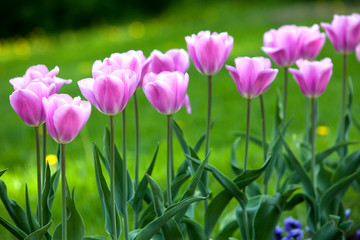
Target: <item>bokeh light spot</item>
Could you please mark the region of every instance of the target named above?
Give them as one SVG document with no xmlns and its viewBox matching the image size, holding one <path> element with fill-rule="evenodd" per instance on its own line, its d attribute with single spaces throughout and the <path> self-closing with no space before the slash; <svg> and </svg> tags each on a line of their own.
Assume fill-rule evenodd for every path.
<svg viewBox="0 0 360 240">
<path fill-rule="evenodd" d="M 146 31 L 146 27 L 145 26 L 142 22 L 136 21 L 130 24 L 128 28 L 128 32 L 131 37 L 135 39 L 140 39 L 144 37 Z"/>
<path fill-rule="evenodd" d="M 46 156 L 46 162 L 49 163 L 50 166 L 52 166 L 56 164 L 57 164 L 58 158 L 57 160 L 57 156 L 53 154 L 50 154 Z"/>
</svg>

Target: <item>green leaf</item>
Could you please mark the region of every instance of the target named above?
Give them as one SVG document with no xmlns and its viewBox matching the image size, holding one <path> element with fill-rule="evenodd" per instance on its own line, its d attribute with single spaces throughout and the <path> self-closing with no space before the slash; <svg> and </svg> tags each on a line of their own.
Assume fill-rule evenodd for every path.
<svg viewBox="0 0 360 240">
<path fill-rule="evenodd" d="M 232 146 L 231 153 L 230 163 L 231 163 L 232 170 L 235 175 L 239 175 L 243 170 L 238 166 L 236 156 L 236 150 L 239 143 L 241 139 L 240 137 L 237 137 L 234 142 Z"/>
<path fill-rule="evenodd" d="M 304 168 L 299 162 L 295 156 L 292 152 L 290 148 L 283 138 L 282 139 L 283 145 L 285 148 L 288 154 L 288 158 L 287 159 L 291 168 L 295 170 L 295 171 L 299 176 L 304 188 L 304 191 L 308 194 L 313 197 L 315 197 L 315 193 L 311 180 L 309 176 L 306 172 Z"/>
<path fill-rule="evenodd" d="M 1 171 L 0 172 L 0 178 L 5 172 L 9 169 L 6 169 Z"/>
<path fill-rule="evenodd" d="M 26 208 L 26 212 L 27 220 L 28 220 L 31 232 L 33 232 L 38 229 L 40 228 L 40 226 L 36 219 L 32 213 L 29 199 L 28 192 L 27 183 L 25 186 L 25 196 Z"/>
<path fill-rule="evenodd" d="M 148 240 L 160 230 L 168 221 L 170 219 L 180 211 L 184 208 L 193 203 L 199 201 L 207 199 L 204 197 L 193 196 L 179 202 L 173 205 L 166 209 L 166 211 L 159 217 L 151 222 L 142 229 L 138 235 L 137 234 L 136 240 Z"/>
<path fill-rule="evenodd" d="M 219 232 L 216 235 L 214 239 L 217 240 L 228 240 L 239 227 L 236 218 L 233 218 L 225 224 L 223 228 L 221 228 Z"/>
<path fill-rule="evenodd" d="M 262 143 L 263 144 L 262 140 L 260 138 L 250 135 L 249 138 L 249 140 L 255 144 L 256 145 L 262 148 L 263 147 Z M 241 137 L 246 137 L 246 133 L 242 132 L 237 133 L 233 134 L 238 137 L 237 139 Z M 268 144 L 266 144 L 266 148 L 268 148 Z"/>
<path fill-rule="evenodd" d="M 48 162 L 45 168 L 45 176 L 44 185 L 42 191 L 42 198 L 41 202 L 43 211 L 43 222 L 46 224 L 50 222 L 52 217 L 52 215 L 50 207 L 48 203 L 49 193 L 50 195 L 51 181 L 50 168 Z"/>
<path fill-rule="evenodd" d="M 108 234 L 113 235 L 112 226 L 111 209 L 111 205 L 110 192 L 107 184 L 102 172 L 102 169 L 100 163 L 99 158 L 103 158 L 98 149 L 96 145 L 94 143 L 94 155 L 95 173 L 98 191 L 105 219 L 105 229 Z M 117 238 L 119 237 L 121 232 L 120 227 L 120 221 L 117 209 L 115 209 L 116 214 L 116 218 Z"/>
<path fill-rule="evenodd" d="M 115 174 L 115 199 L 117 207 L 121 214 L 123 215 L 124 211 L 123 210 L 122 197 L 123 197 L 122 175 L 123 169 L 123 161 L 118 150 L 116 146 L 114 146 L 115 156 L 115 172 L 120 174 Z M 110 176 L 110 134 L 109 129 L 105 127 L 104 134 L 103 144 L 104 158 L 100 158 L 104 164 L 106 169 Z M 129 171 L 127 169 L 127 182 L 128 186 L 127 193 L 127 201 L 131 200 L 133 196 L 133 182 L 130 175 Z"/>
<path fill-rule="evenodd" d="M 203 230 L 201 225 L 197 222 L 196 221 L 186 217 L 184 218 L 180 221 L 186 225 L 187 234 L 189 238 L 189 240 L 208 240 Z"/>
<path fill-rule="evenodd" d="M 14 235 L 17 239 L 22 240 L 27 237 L 27 234 L 24 232 L 19 228 L 14 225 L 13 225 L 1 217 L 0 218 L 0 224 L 6 228 L 10 233 Z"/>
<path fill-rule="evenodd" d="M 330 240 L 337 240 L 343 235 L 339 228 L 336 227 L 332 221 L 328 221 L 322 226 L 320 230 L 316 232 L 312 238 L 312 240 L 325 240 L 323 239 Z"/>
<path fill-rule="evenodd" d="M 336 181 L 342 178 L 350 175 L 354 173 L 359 168 L 360 164 L 360 150 L 358 150 L 345 157 L 345 159 L 343 159 L 342 164 L 340 164 L 336 172 L 334 173 L 333 178 L 333 179 L 331 180 Z"/>
<path fill-rule="evenodd" d="M 325 150 L 324 151 L 317 154 L 316 155 L 316 163 L 319 163 L 325 159 L 333 153 L 341 148 L 346 146 L 355 144 L 359 144 L 359 142 L 357 141 L 347 141 L 343 142 L 339 142 L 337 143 L 333 146 Z M 305 166 L 306 169 L 310 169 L 310 167 L 311 163 L 309 161 Z"/>
<path fill-rule="evenodd" d="M 14 222 L 17 227 L 27 234 L 31 232 L 27 217 L 25 211 L 18 205 L 16 201 L 9 199 L 7 193 L 7 188 L 5 184 L 1 179 L 0 182 L 0 197 L 3 203 L 5 208 Z"/>
<path fill-rule="evenodd" d="M 183 133 L 181 129 L 175 121 L 175 120 L 172 119 L 171 122 L 171 126 L 176 135 L 177 138 L 184 153 L 185 154 L 189 154 L 190 152 L 189 147 L 184 138 L 184 137 Z"/>
<path fill-rule="evenodd" d="M 148 180 L 147 181 L 146 176 L 144 173 L 144 175 L 137 187 L 134 197 L 132 202 L 133 210 L 138 213 L 142 210 L 142 207 L 146 189 L 147 188 Z M 157 147 L 151 162 L 146 172 L 147 174 L 151 175 L 153 170 L 158 152 L 159 148 L 159 144 L 157 144 Z"/>
<path fill-rule="evenodd" d="M 49 222 L 48 224 L 41 228 L 33 232 L 26 237 L 25 240 L 42 240 L 50 227 L 50 226 L 52 222 Z"/>
<path fill-rule="evenodd" d="M 154 208 L 154 204 L 149 203 L 149 204 L 142 213 L 139 219 L 138 226 L 141 228 L 145 227 L 145 226 L 153 220 L 156 216 Z"/>
<path fill-rule="evenodd" d="M 110 240 L 106 238 L 101 236 L 90 236 L 88 237 L 84 237 L 83 240 Z"/>
</svg>

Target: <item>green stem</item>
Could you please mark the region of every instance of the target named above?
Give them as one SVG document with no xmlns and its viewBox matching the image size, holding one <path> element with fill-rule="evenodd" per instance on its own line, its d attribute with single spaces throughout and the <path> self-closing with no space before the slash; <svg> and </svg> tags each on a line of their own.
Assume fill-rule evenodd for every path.
<svg viewBox="0 0 360 240">
<path fill-rule="evenodd" d="M 126 108 L 124 108 L 123 112 L 122 110 L 123 122 L 123 139 L 122 137 L 123 143 L 123 171 L 122 175 L 123 181 L 123 201 L 124 221 L 124 234 L 125 240 L 128 240 L 129 238 L 129 227 L 128 220 L 127 201 L 128 197 L 127 178 L 127 166 L 126 147 Z"/>
<path fill-rule="evenodd" d="M 39 127 L 35 127 L 36 146 L 37 164 L 37 177 L 38 203 L 38 217 L 40 226 L 43 226 L 42 207 L 42 193 L 41 170 L 40 151 L 39 129 Z"/>
<path fill-rule="evenodd" d="M 114 121 L 113 116 L 110 116 L 110 189 L 111 209 L 112 229 L 112 239 L 115 240 L 117 235 L 116 222 L 116 215 L 115 196 L 115 160 L 114 141 Z"/>
<path fill-rule="evenodd" d="M 66 197 L 66 170 L 65 165 L 66 167 L 65 160 L 65 144 L 61 144 L 61 176 L 62 182 L 61 180 L 62 190 L 62 240 L 67 240 L 67 216 Z"/>
<path fill-rule="evenodd" d="M 340 135 L 340 141 L 344 141 L 345 139 L 345 117 L 346 99 L 346 92 L 347 86 L 346 82 L 347 74 L 347 56 L 345 53 L 343 56 L 343 70 L 342 89 L 342 97 L 341 116 Z M 345 154 L 344 153 L 344 148 L 341 148 L 340 151 L 340 157 L 341 155 L 340 161 L 341 161 Z"/>
<path fill-rule="evenodd" d="M 251 103 L 251 98 L 248 98 L 247 101 L 247 114 L 246 131 L 245 149 L 244 164 L 244 171 L 248 170 L 247 169 L 248 163 L 248 150 L 249 144 L 250 126 L 250 121 Z M 244 187 L 244 192 L 246 195 L 246 187 Z"/>
<path fill-rule="evenodd" d="M 139 181 L 139 125 L 138 106 L 136 91 L 135 90 L 133 97 L 134 95 L 134 101 L 135 121 L 135 180 L 134 189 L 137 190 L 137 188 Z M 138 228 L 137 227 L 138 217 L 138 212 L 136 211 L 134 211 L 134 229 Z"/>
<path fill-rule="evenodd" d="M 283 119 L 284 123 L 286 121 L 287 107 L 287 101 L 288 85 L 288 67 L 285 67 L 284 70 L 284 96 L 283 113 Z"/>
<path fill-rule="evenodd" d="M 266 160 L 267 151 L 266 146 L 266 128 L 265 113 L 264 106 L 263 95 L 260 95 L 260 106 L 261 110 L 262 124 L 262 137 L 263 153 L 263 157 L 264 163 Z M 266 182 L 264 182 L 264 194 L 267 194 L 268 192 L 268 183 Z"/>
<path fill-rule="evenodd" d="M 210 143 L 210 131 L 211 119 L 211 115 L 212 95 L 212 76 L 208 76 L 208 98 L 207 113 L 206 126 L 205 145 L 205 156 L 209 153 Z M 209 192 L 208 173 L 206 170 L 203 174 L 203 179 L 204 177 L 206 191 Z M 206 198 L 204 201 L 204 208 L 206 212 L 206 210 L 208 205 L 208 201 Z"/>
<path fill-rule="evenodd" d="M 171 178 L 173 181 L 174 177 L 174 163 L 173 148 L 173 140 L 172 129 L 170 132 L 170 157 L 171 161 L 170 159 L 171 167 Z"/>
<path fill-rule="evenodd" d="M 316 198 L 316 190 L 317 186 L 316 175 L 316 167 L 315 148 L 315 139 L 316 133 L 315 128 L 316 130 L 316 124 L 315 120 L 316 116 L 316 108 L 315 103 L 316 105 L 315 98 L 311 98 L 312 114 L 312 132 L 311 136 L 312 140 L 311 139 L 312 149 L 311 155 L 312 157 L 311 163 L 312 175 L 313 185 L 315 193 L 315 200 Z"/>
<path fill-rule="evenodd" d="M 172 198 L 171 183 L 172 179 L 171 172 L 171 166 L 172 168 L 171 161 L 171 130 L 172 132 L 171 125 L 171 115 L 168 115 L 167 118 L 167 194 L 168 206 L 171 206 L 172 204 Z"/>
<path fill-rule="evenodd" d="M 245 239 L 250 239 L 249 224 L 247 212 L 246 207 L 245 205 L 242 205 L 243 213 L 242 215 L 245 227 Z"/>
<path fill-rule="evenodd" d="M 46 164 L 47 148 L 46 136 L 47 134 L 46 124 L 45 122 L 42 126 L 43 134 L 42 144 L 43 146 L 42 150 L 43 155 L 42 162 L 42 170 L 43 182 L 43 186 L 45 183 L 45 174 Z"/>
<path fill-rule="evenodd" d="M 308 124 L 309 120 L 309 99 L 307 98 L 305 98 L 305 134 L 304 138 L 306 143 L 307 143 L 311 140 L 309 140 L 308 131 L 309 125 L 308 127 L 309 123 Z"/>
</svg>

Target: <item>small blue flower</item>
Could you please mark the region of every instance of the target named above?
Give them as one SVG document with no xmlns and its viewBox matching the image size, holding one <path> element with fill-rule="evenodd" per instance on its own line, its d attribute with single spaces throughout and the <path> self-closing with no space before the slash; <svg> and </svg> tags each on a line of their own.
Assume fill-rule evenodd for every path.
<svg viewBox="0 0 360 240">
<path fill-rule="evenodd" d="M 293 229 L 289 231 L 288 232 L 284 239 L 282 240 L 302 240 L 303 238 L 303 230 L 301 229 Z"/>
<path fill-rule="evenodd" d="M 359 228 L 356 232 L 357 240 L 360 240 L 360 230 Z"/>
<path fill-rule="evenodd" d="M 346 209 L 345 212 L 345 216 L 346 220 L 350 220 L 350 217 L 351 209 Z"/>
<path fill-rule="evenodd" d="M 282 240 L 283 233 L 283 229 L 281 227 L 277 226 L 276 227 L 274 234 L 273 240 Z"/>
<path fill-rule="evenodd" d="M 284 227 L 287 232 L 288 232 L 294 229 L 302 229 L 302 225 L 301 225 L 300 221 L 297 220 L 292 217 L 289 217 L 284 220 Z"/>
</svg>

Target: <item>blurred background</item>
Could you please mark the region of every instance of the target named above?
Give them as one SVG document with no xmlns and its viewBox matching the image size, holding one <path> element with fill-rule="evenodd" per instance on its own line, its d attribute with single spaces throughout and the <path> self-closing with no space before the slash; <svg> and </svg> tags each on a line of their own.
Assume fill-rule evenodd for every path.
<svg viewBox="0 0 360 240">
<path fill-rule="evenodd" d="M 127 1 L 105 0 L 52 1 L 40 0 L 3 0 L 0 10 L 0 113 L 0 170 L 9 169 L 1 178 L 7 184 L 9 197 L 24 206 L 25 182 L 28 186 L 33 212 L 36 204 L 36 166 L 34 129 L 24 124 L 9 105 L 9 95 L 14 91 L 8 79 L 24 75 L 28 67 L 38 64 L 46 64 L 50 70 L 59 65 L 60 71 L 58 77 L 72 79 L 73 83 L 62 87 L 61 92 L 76 96 L 81 96 L 76 82 L 91 75 L 93 61 L 110 56 L 114 52 L 124 52 L 132 49 L 143 51 L 147 58 L 154 48 L 164 52 L 172 48 L 186 48 L 184 37 L 205 30 L 227 32 L 234 37 L 234 47 L 226 63 L 234 66 L 234 58 L 241 56 L 266 56 L 261 50 L 263 33 L 272 28 L 276 29 L 285 24 L 292 24 L 308 26 L 322 22 L 331 22 L 334 14 L 349 14 L 360 11 L 360 1 L 321 0 L 317 1 L 279 1 L 189 0 L 139 0 Z M 94 175 L 92 144 L 96 143 L 102 150 L 102 136 L 109 119 L 93 108 L 91 117 L 77 138 L 67 146 L 67 175 L 70 188 L 75 187 L 77 206 L 86 223 L 86 235 L 105 235 L 104 221 Z M 245 131 L 246 101 L 238 94 L 234 83 L 226 69 L 222 69 L 213 79 L 213 118 L 215 122 L 211 135 L 212 154 L 209 162 L 231 177 L 230 160 L 231 145 L 235 139 L 234 132 Z M 149 103 L 140 89 L 138 94 L 140 121 L 140 174 L 145 171 L 159 142 L 160 149 L 153 177 L 165 188 L 166 132 L 166 117 L 159 114 Z M 317 151 L 324 150 L 335 142 L 340 111 L 342 59 L 334 50 L 328 39 L 318 58 L 331 57 L 334 64 L 333 76 L 327 89 L 318 101 L 320 110 L 319 123 L 322 127 L 318 132 Z M 191 65 L 189 71 L 190 79 L 188 91 L 193 113 L 189 116 L 183 108 L 173 117 L 183 129 L 186 140 L 193 146 L 205 130 L 206 98 L 206 79 Z M 294 80 L 289 76 L 289 88 L 288 117 L 292 119 L 287 138 L 295 153 L 300 154 L 297 143 L 302 140 L 304 128 L 304 98 Z M 268 142 L 271 137 L 277 91 L 282 91 L 284 70 L 280 69 L 276 80 L 264 96 L 266 108 Z M 353 53 L 348 58 L 348 74 L 352 77 L 354 89 L 353 114 L 360 122 L 360 67 Z M 128 168 L 134 178 L 134 122 L 133 99 L 130 99 L 127 109 L 128 135 Z M 345 199 L 346 207 L 353 208 L 352 217 L 355 221 L 355 227 L 360 225 L 359 197 L 351 189 Z M 251 133 L 261 137 L 260 105 L 255 98 L 252 109 Z M 251 144 L 249 168 L 258 168 L 262 165 L 261 149 Z M 52 230 L 61 220 L 60 185 L 54 204 Z M 116 130 L 116 143 L 121 150 L 121 115 L 115 118 Z M 174 139 L 175 168 L 183 161 L 183 155 L 179 146 Z M 304 209 L 300 207 L 290 214 L 299 218 L 305 223 Z M 55 154 L 57 146 L 48 136 L 48 154 Z M 238 149 L 239 166 L 243 164 L 244 145 L 242 141 Z M 13 239 L 0 225 L 0 239 Z M 350 139 L 360 139 L 360 135 L 353 126 L 350 132 Z M 221 188 L 212 178 L 211 187 L 215 193 Z M 4 207 L 0 203 L 0 216 L 9 219 Z M 52 158 L 52 163 L 56 165 L 56 159 Z M 358 145 L 350 149 L 358 149 Z"/>
</svg>

